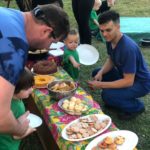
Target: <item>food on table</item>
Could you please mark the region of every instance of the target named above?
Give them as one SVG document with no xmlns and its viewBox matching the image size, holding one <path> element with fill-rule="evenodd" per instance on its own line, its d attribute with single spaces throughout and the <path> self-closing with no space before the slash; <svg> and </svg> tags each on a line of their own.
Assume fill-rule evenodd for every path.
<svg viewBox="0 0 150 150">
<path fill-rule="evenodd" d="M 29 54 L 40 54 L 48 52 L 48 50 L 46 49 L 38 49 L 35 51 L 29 51 Z"/>
<path fill-rule="evenodd" d="M 113 138 L 111 137 L 107 137 L 104 139 L 104 143 L 109 144 L 107 145 L 113 144 Z"/>
<path fill-rule="evenodd" d="M 57 83 L 51 87 L 50 86 L 50 90 L 54 91 L 55 92 L 63 92 L 70 91 L 74 89 L 75 89 L 75 85 L 74 82 L 59 82 L 61 83 Z"/>
<path fill-rule="evenodd" d="M 93 135 L 102 130 L 108 125 L 109 121 L 109 119 L 99 120 L 97 116 L 96 115 L 92 115 L 86 118 L 80 118 L 78 122 L 76 123 L 71 124 L 66 130 L 66 133 L 69 139 L 77 139 L 86 138 Z"/>
<path fill-rule="evenodd" d="M 125 139 L 125 138 L 121 136 L 117 136 L 114 140 L 114 142 L 118 145 L 122 145 L 124 143 Z"/>
<path fill-rule="evenodd" d="M 119 136 L 114 137 L 108 136 L 103 139 L 103 141 L 99 142 L 96 146 L 91 149 L 93 150 L 98 150 L 96 149 L 101 150 L 117 150 L 117 145 L 122 145 L 125 141 L 125 137 L 119 135 Z"/>
<path fill-rule="evenodd" d="M 39 88 L 38 87 L 40 88 L 41 87 L 46 87 L 48 83 L 49 83 L 55 80 L 55 77 L 54 76 L 44 75 L 36 75 L 35 77 L 34 75 L 35 87 Z"/>
<path fill-rule="evenodd" d="M 46 60 L 42 60 L 44 61 L 39 61 L 33 65 L 33 69 L 34 73 L 44 75 L 51 74 L 57 72 L 57 66 L 55 62 Z"/>
<path fill-rule="evenodd" d="M 80 115 L 84 112 L 88 110 L 88 107 L 86 103 L 84 103 L 86 102 L 80 99 L 75 97 L 71 97 L 70 99 L 65 99 L 62 104 L 62 108 L 67 112 L 70 114 L 75 115 Z"/>
</svg>

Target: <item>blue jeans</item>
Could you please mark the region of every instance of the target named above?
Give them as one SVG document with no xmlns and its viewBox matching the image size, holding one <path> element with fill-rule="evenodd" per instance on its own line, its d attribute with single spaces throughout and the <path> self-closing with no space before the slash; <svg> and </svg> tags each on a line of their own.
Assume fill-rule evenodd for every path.
<svg viewBox="0 0 150 150">
<path fill-rule="evenodd" d="M 108 105 L 116 108 L 119 109 L 124 112 L 137 112 L 143 109 L 144 107 L 144 103 L 141 101 L 140 101 L 139 97 L 145 96 L 149 91 L 146 89 L 144 87 L 140 82 L 135 82 L 131 87 L 116 89 L 103 89 L 101 95 L 104 102 L 104 103 Z M 114 81 L 122 78 L 122 77 L 119 73 L 114 67 L 112 70 L 104 75 L 103 76 L 103 81 L 107 82 L 108 81 Z M 96 69 L 92 72 L 92 76 L 94 77 L 100 69 Z"/>
</svg>

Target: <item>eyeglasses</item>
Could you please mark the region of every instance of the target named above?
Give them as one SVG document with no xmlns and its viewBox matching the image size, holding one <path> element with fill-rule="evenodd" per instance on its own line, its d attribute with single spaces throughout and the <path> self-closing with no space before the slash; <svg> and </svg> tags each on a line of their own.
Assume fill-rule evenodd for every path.
<svg viewBox="0 0 150 150">
<path fill-rule="evenodd" d="M 39 6 L 37 6 L 37 7 L 32 10 L 34 11 L 32 11 L 34 16 L 39 20 L 42 20 L 47 26 L 51 27 L 53 26 L 49 23 L 45 13 L 43 12 Z M 52 31 L 50 36 L 48 37 L 53 37 L 51 38 L 56 39 L 56 37 L 54 31 Z"/>
</svg>

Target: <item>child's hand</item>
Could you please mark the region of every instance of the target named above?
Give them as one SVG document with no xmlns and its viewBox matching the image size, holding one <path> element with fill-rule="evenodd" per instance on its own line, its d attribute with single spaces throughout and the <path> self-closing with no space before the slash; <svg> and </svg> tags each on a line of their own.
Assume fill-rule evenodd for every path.
<svg viewBox="0 0 150 150">
<path fill-rule="evenodd" d="M 73 64 L 74 67 L 79 69 L 80 68 L 80 64 L 76 62 Z"/>
<path fill-rule="evenodd" d="M 70 56 L 69 59 L 71 63 L 72 63 L 74 67 L 79 69 L 80 68 L 80 64 L 75 60 L 73 56 Z"/>
<path fill-rule="evenodd" d="M 26 132 L 23 136 L 13 136 L 13 138 L 17 140 L 22 139 L 32 133 L 36 131 L 36 128 L 28 127 L 28 128 Z"/>
</svg>

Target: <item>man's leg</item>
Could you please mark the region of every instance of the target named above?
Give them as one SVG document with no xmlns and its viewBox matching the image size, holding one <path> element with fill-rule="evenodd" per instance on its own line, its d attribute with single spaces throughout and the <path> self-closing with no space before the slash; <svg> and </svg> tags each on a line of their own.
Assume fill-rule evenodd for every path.
<svg viewBox="0 0 150 150">
<path fill-rule="evenodd" d="M 140 83 L 135 83 L 132 87 L 119 89 L 103 89 L 102 94 L 102 98 L 105 104 L 116 108 L 120 110 L 121 113 L 122 111 L 122 117 L 131 119 L 131 118 L 135 117 L 138 113 L 143 112 L 145 108 L 144 107 L 144 103 L 141 101 L 140 101 L 139 97 L 145 96 L 148 92 L 143 87 Z"/>
</svg>

